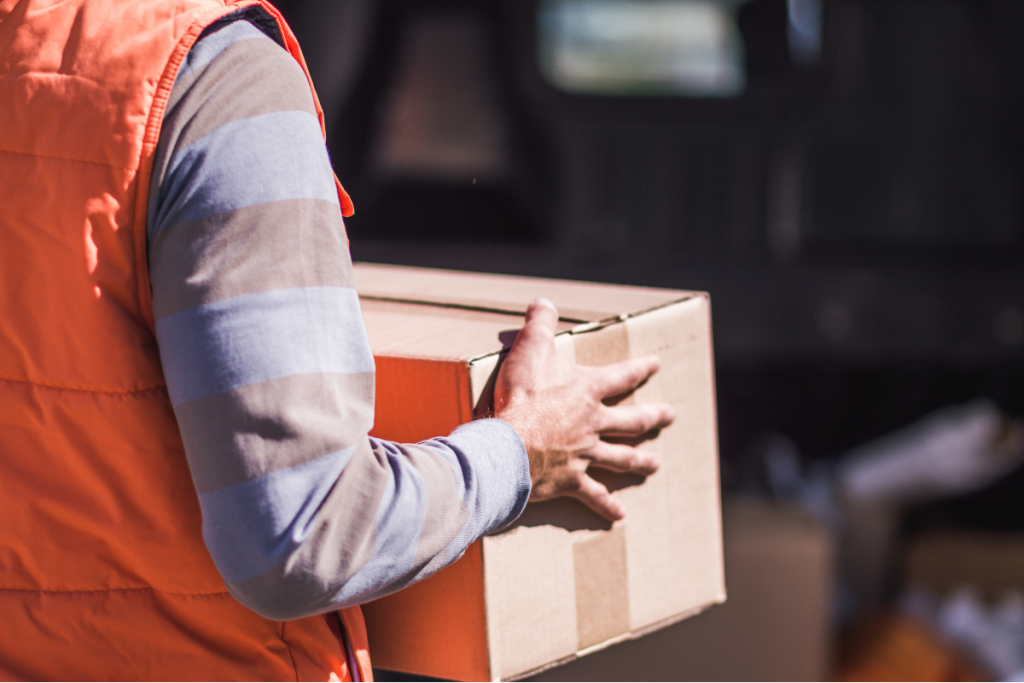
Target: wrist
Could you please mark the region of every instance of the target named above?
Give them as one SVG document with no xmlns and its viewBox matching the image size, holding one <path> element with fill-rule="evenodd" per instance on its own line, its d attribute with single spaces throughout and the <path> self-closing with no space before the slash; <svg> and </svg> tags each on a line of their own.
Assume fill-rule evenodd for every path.
<svg viewBox="0 0 1024 683">
<path fill-rule="evenodd" d="M 546 459 L 543 455 L 543 450 L 537 447 L 535 435 L 537 431 L 536 416 L 533 411 L 522 409 L 516 404 L 510 402 L 495 413 L 495 417 L 507 423 L 515 430 L 522 442 L 528 459 L 531 483 L 532 487 L 536 487 L 546 468 Z"/>
</svg>

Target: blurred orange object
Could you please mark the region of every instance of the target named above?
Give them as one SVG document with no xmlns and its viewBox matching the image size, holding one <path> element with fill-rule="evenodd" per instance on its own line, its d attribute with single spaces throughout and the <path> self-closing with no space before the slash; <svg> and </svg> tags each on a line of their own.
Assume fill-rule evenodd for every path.
<svg viewBox="0 0 1024 683">
<path fill-rule="evenodd" d="M 982 681 L 991 679 L 952 644 L 921 622 L 894 613 L 876 613 L 858 623 L 842 641 L 835 679 L 842 681 Z"/>
</svg>

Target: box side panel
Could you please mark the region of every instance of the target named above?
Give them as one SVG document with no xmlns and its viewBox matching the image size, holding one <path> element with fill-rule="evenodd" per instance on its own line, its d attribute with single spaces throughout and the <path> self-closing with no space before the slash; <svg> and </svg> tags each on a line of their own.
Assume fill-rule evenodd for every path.
<svg viewBox="0 0 1024 683">
<path fill-rule="evenodd" d="M 383 356 L 376 356 L 375 426 L 371 434 L 380 438 L 407 443 L 448 435 L 454 428 L 472 418 L 469 389 L 468 367 L 466 362 Z"/>
<path fill-rule="evenodd" d="M 664 368 L 624 403 L 666 401 L 675 406 L 678 421 L 644 446 L 662 455 L 663 469 L 648 479 L 591 468 L 591 475 L 606 485 L 627 507 L 627 519 L 613 526 L 575 500 L 559 499 L 531 504 L 509 532 L 485 540 L 485 576 L 493 676 L 511 678 L 571 655 L 581 655 L 652 626 L 657 627 L 723 599 L 724 590 L 713 376 L 707 299 L 700 297 L 650 312 L 620 323 L 571 336 L 574 359 L 581 364 L 598 366 L 654 352 L 662 358 Z M 523 614 L 543 615 L 543 619 L 524 619 Z"/>
<path fill-rule="evenodd" d="M 498 368 L 504 354 L 496 354 L 474 361 L 469 367 L 470 381 L 470 398 L 471 404 L 474 408 L 474 414 L 478 417 L 488 413 L 493 410 L 493 392 Z"/>
<path fill-rule="evenodd" d="M 568 530 L 547 525 L 534 528 L 520 527 L 509 533 L 483 539 L 486 597 L 492 680 L 504 679 L 573 655 L 577 648 L 576 597 L 574 586 L 574 558 Z"/>
<path fill-rule="evenodd" d="M 662 469 L 641 487 L 624 488 L 618 495 L 628 510 L 627 556 L 632 631 L 706 604 L 723 600 L 725 594 L 718 471 L 716 418 L 708 300 L 702 296 L 626 321 L 631 357 L 654 353 L 662 359 L 662 370 L 634 394 L 637 402 L 665 401 L 676 407 L 676 422 L 648 447 L 662 455 Z"/>
<path fill-rule="evenodd" d="M 374 666 L 428 676 L 458 680 L 482 680 L 488 677 L 488 666 L 481 549 L 479 542 L 470 546 L 463 558 L 431 577 L 399 592 L 363 606 Z M 450 433 L 455 427 L 471 419 L 468 366 L 463 362 L 377 356 L 376 408 L 374 436 L 400 442 L 416 442 Z"/>
<path fill-rule="evenodd" d="M 480 681 L 489 679 L 487 648 L 485 633 L 481 542 L 473 543 L 461 559 L 432 577 L 401 591 L 363 606 L 372 660 L 375 667 L 457 681 Z"/>
</svg>

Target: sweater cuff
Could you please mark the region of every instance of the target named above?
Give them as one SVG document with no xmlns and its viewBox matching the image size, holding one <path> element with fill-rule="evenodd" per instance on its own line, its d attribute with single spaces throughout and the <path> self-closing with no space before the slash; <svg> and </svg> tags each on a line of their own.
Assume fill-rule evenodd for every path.
<svg viewBox="0 0 1024 683">
<path fill-rule="evenodd" d="M 527 451 L 519 434 L 511 425 L 501 419 L 489 418 L 474 421 L 463 425 L 454 430 L 447 440 L 466 454 L 472 454 L 473 469 L 476 470 L 480 509 L 484 524 L 481 534 L 491 533 L 510 524 L 523 512 L 531 492 L 531 481 Z"/>
</svg>

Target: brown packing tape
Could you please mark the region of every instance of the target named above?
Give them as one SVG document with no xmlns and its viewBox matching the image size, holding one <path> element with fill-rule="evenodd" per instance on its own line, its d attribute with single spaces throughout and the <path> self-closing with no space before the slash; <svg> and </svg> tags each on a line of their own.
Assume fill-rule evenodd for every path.
<svg viewBox="0 0 1024 683">
<path fill-rule="evenodd" d="M 586 366 L 602 366 L 626 360 L 630 357 L 629 331 L 627 326 L 623 321 L 584 332 L 574 332 L 573 340 L 575 359 L 578 364 Z M 616 402 L 617 405 L 627 405 L 634 402 L 631 395 L 624 399 Z"/>
<path fill-rule="evenodd" d="M 578 650 L 582 650 L 625 633 L 629 631 L 629 601 L 625 538 L 625 525 L 617 525 L 608 532 L 597 532 L 594 536 L 574 543 L 573 551 L 578 637 Z"/>
<path fill-rule="evenodd" d="M 629 357 L 630 348 L 627 325 L 620 322 L 573 335 L 573 343 L 575 351 L 576 362 L 581 365 L 590 366 L 599 366 L 625 360 Z"/>
<path fill-rule="evenodd" d="M 598 531 L 573 543 L 574 576 L 576 599 L 578 650 L 583 650 L 628 632 L 630 627 L 629 594 L 626 549 L 626 525 L 620 524 L 607 531 Z M 630 355 L 629 326 L 619 323 L 573 336 L 576 362 L 587 366 L 600 366 L 628 359 Z M 632 402 L 630 397 L 618 403 Z"/>
</svg>

